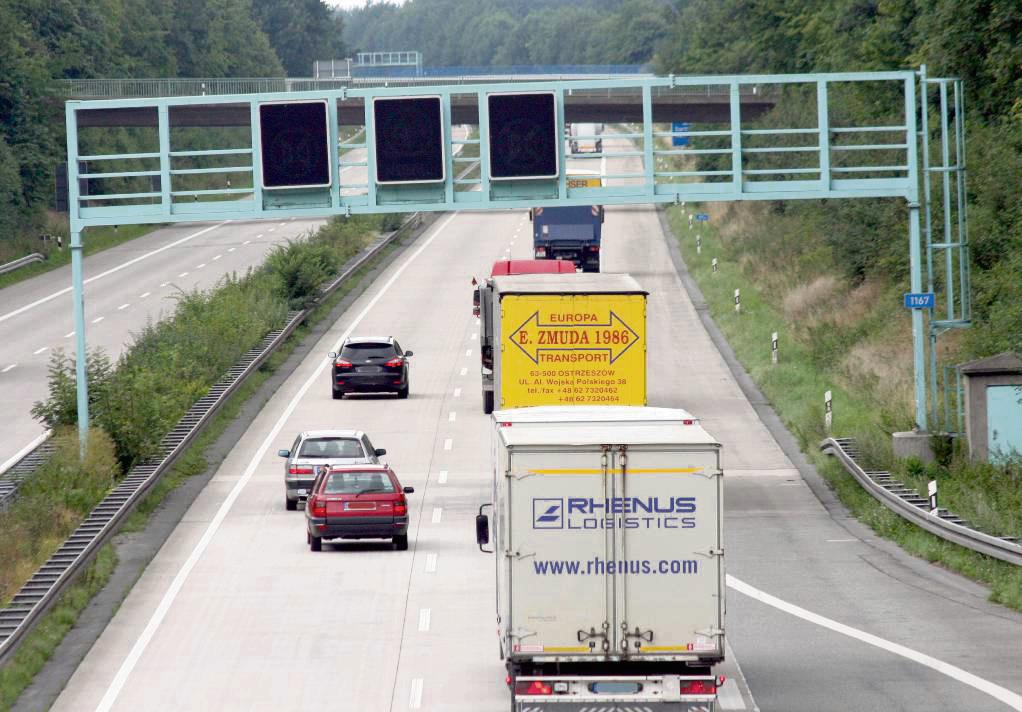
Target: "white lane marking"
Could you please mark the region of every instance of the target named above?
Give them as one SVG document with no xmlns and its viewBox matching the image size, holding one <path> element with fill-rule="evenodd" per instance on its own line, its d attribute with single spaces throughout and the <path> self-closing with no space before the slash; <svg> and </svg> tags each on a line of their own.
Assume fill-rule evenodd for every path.
<svg viewBox="0 0 1022 712">
<path fill-rule="evenodd" d="M 194 268 L 197 269 L 202 269 L 206 267 L 206 263 L 201 263 Z"/>
<path fill-rule="evenodd" d="M 438 507 L 434 507 L 432 511 L 431 523 L 436 524 L 440 523 L 442 519 L 442 508 Z"/>
<path fill-rule="evenodd" d="M 0 373 L 6 373 L 10 371 L 15 368 L 18 364 L 17 363 L 13 363 L 0 370 Z"/>
<path fill-rule="evenodd" d="M 723 686 L 717 688 L 717 700 L 719 705 L 722 710 L 735 711 L 746 710 L 747 708 L 738 686 L 738 681 L 730 677 Z"/>
<path fill-rule="evenodd" d="M 829 539 L 825 541 L 828 543 L 843 543 L 856 542 L 860 540 L 853 538 L 849 538 L 847 539 Z"/>
<path fill-rule="evenodd" d="M 104 320 L 105 318 L 104 316 L 100 316 L 92 320 L 91 324 L 96 324 Z"/>
<path fill-rule="evenodd" d="M 950 664 L 913 649 L 901 645 L 822 616 L 773 596 L 750 585 L 730 575 L 726 575 L 727 585 L 732 589 L 772 607 L 812 623 L 913 661 L 963 683 L 1008 705 L 1013 709 L 1022 711 L 1022 696 L 1014 692 Z"/>
<path fill-rule="evenodd" d="M 251 240 L 247 240 L 242 243 L 244 245 L 252 244 L 250 243 L 252 242 Z"/>
<path fill-rule="evenodd" d="M 478 335 L 477 333 L 473 333 L 470 338 L 470 340 L 474 340 L 477 339 Z"/>
<path fill-rule="evenodd" d="M 409 709 L 418 709 L 421 707 L 423 691 L 423 678 L 414 678 L 411 682 L 411 686 L 409 700 Z"/>
<path fill-rule="evenodd" d="M 449 422 L 454 422 L 456 419 L 456 412 L 452 410 L 449 414 Z"/>
<path fill-rule="evenodd" d="M 466 356 L 471 356 L 473 350 L 469 349 L 467 350 L 466 351 Z"/>
<path fill-rule="evenodd" d="M 117 672 L 97 707 L 97 712 L 110 712 L 127 680 L 159 628 L 195 566 L 206 550 L 244 488 L 252 478 L 257 468 L 306 393 L 320 380 L 327 366 L 332 362 L 328 359 L 323 359 L 285 408 L 267 436 L 256 451 L 239 479 L 222 503 L 200 539 L 175 576 L 156 609 Z M 397 269 L 340 336 L 332 350 L 337 351 L 344 342 L 401 276 L 408 267 L 459 214 L 453 212 L 416 251 Z"/>
<path fill-rule="evenodd" d="M 446 484 L 448 477 L 448 471 L 444 470 L 440 470 L 438 473 L 438 484 Z"/>
<path fill-rule="evenodd" d="M 601 178 L 607 175 L 607 160 L 606 156 L 602 156 L 600 162 L 600 172 Z M 606 185 L 606 180 L 604 177 L 604 185 Z"/>
<path fill-rule="evenodd" d="M 477 326 L 480 325 L 480 320 L 478 317 L 475 322 L 475 323 Z"/>
<path fill-rule="evenodd" d="M 47 430 L 42 433 L 2 464 L 0 464 L 0 474 L 4 473 L 26 456 L 26 455 L 37 447 L 51 435 L 51 431 Z"/>
<path fill-rule="evenodd" d="M 232 247 L 228 249 L 227 252 L 234 252 L 236 249 L 236 247 Z"/>
<path fill-rule="evenodd" d="M 186 271 L 179 274 L 178 277 L 181 278 L 188 276 L 189 273 L 190 272 Z"/>
<path fill-rule="evenodd" d="M 269 228 L 268 228 L 267 232 L 271 232 L 275 231 L 275 228 L 271 227 Z M 262 237 L 262 235 L 261 235 L 258 237 Z"/>
<path fill-rule="evenodd" d="M 171 283 L 169 282 L 164 282 L 160 284 L 161 289 L 162 288 L 166 287 Z"/>
<path fill-rule="evenodd" d="M 437 553 L 430 553 L 426 555 L 425 572 L 428 573 L 436 573 L 437 569 Z"/>
<path fill-rule="evenodd" d="M 430 627 L 431 611 L 429 608 L 421 608 L 419 614 L 418 630 L 421 632 L 428 632 Z"/>
<path fill-rule="evenodd" d="M 33 352 L 33 355 L 38 355 L 46 351 L 49 347 L 44 346 L 40 348 Z"/>
<path fill-rule="evenodd" d="M 140 295 L 139 299 L 144 299 L 151 295 L 151 292 L 147 291 Z"/>
<path fill-rule="evenodd" d="M 216 254 L 212 259 L 213 262 L 222 258 L 222 254 Z"/>
<path fill-rule="evenodd" d="M 69 338 L 75 335 L 75 331 L 72 331 L 64 335 L 64 338 Z"/>
<path fill-rule="evenodd" d="M 265 235 L 261 233 L 257 235 L 255 239 L 260 239 Z"/>
<path fill-rule="evenodd" d="M 278 224 L 282 227 L 286 225 L 285 221 Z M 291 218 L 292 220 L 295 218 Z"/>
<path fill-rule="evenodd" d="M 746 710 L 745 698 L 746 694 L 754 712 L 761 712 L 748 686 L 747 679 L 735 654 L 729 642 L 725 639 L 725 659 L 730 661 L 738 675 L 729 678 L 732 683 L 730 687 L 725 683 L 724 687 L 718 689 L 718 695 L 723 709 Z M 724 694 L 720 695 L 720 690 L 724 690 Z M 732 693 L 737 699 L 732 699 Z M 743 684 L 739 685 L 739 679 Z"/>
<path fill-rule="evenodd" d="M 460 388 L 455 388 L 453 394 L 454 397 L 457 398 L 461 396 L 462 389 Z"/>
<path fill-rule="evenodd" d="M 443 448 L 446 452 L 452 450 L 453 444 L 453 438 L 445 438 Z"/>
<path fill-rule="evenodd" d="M 468 368 L 464 367 L 460 370 L 460 375 L 464 377 L 467 373 L 467 369 Z"/>
<path fill-rule="evenodd" d="M 226 224 L 231 221 L 225 221 L 206 228 L 186 237 L 157 249 L 139 256 L 92 277 L 84 280 L 84 284 L 89 284 L 121 270 L 138 262 L 188 241 Z M 0 323 L 6 320 L 72 291 L 70 286 L 6 314 L 0 316 Z"/>
<path fill-rule="evenodd" d="M 118 311 L 123 310 L 129 307 L 130 307 L 130 303 L 124 303 L 117 308 Z"/>
</svg>

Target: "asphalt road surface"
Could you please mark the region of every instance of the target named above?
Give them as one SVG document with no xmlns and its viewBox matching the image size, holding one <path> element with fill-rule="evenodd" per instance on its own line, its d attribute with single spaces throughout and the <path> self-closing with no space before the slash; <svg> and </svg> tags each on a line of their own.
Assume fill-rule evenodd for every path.
<svg viewBox="0 0 1022 712">
<path fill-rule="evenodd" d="M 522 211 L 446 216 L 420 238 L 332 328 L 259 414 L 138 582 L 57 701 L 56 710 L 394 710 L 497 711 L 510 707 L 495 636 L 494 561 L 475 547 L 472 519 L 490 492 L 488 420 L 481 412 L 477 320 L 471 316 L 471 277 L 486 275 L 493 260 L 506 256 L 525 258 L 530 254 L 530 227 Z M 709 338 L 675 272 L 655 211 L 644 207 L 607 209 L 603 270 L 630 272 L 648 290 L 650 405 L 683 407 L 697 415 L 724 446 L 727 564 L 730 577 L 727 630 L 733 652 L 726 671 L 741 678 L 725 685 L 724 710 L 759 709 L 781 712 L 1022 709 L 1022 667 L 1019 662 L 1022 616 L 985 602 L 983 589 L 877 542 L 838 507 L 824 508 L 769 433 Z M 306 544 L 303 513 L 285 511 L 281 460 L 274 455 L 302 429 L 352 426 L 367 430 L 406 485 L 412 485 L 409 551 L 399 553 L 383 543 L 346 543 L 312 554 Z M 331 400 L 327 354 L 346 335 L 392 334 L 413 351 L 410 399 L 365 397 Z M 745 680 L 753 696 L 739 694 Z"/>
</svg>

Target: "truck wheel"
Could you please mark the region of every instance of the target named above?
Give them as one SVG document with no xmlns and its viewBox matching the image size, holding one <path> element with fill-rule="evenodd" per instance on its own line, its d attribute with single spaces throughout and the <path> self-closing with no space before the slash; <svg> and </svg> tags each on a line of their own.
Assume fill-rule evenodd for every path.
<svg viewBox="0 0 1022 712">
<path fill-rule="evenodd" d="M 297 507 L 297 501 L 289 499 L 290 498 L 285 497 L 285 502 L 286 510 L 291 511 L 296 511 Z"/>
<path fill-rule="evenodd" d="M 494 391 L 482 391 L 483 407 L 484 414 L 491 414 L 494 409 Z"/>
</svg>

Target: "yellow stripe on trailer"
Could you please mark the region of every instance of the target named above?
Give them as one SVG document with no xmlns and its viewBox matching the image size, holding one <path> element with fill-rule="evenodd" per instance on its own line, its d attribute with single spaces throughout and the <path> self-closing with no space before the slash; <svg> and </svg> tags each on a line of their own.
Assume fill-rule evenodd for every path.
<svg viewBox="0 0 1022 712">
<path fill-rule="evenodd" d="M 573 469 L 531 469 L 526 472 L 531 475 L 599 475 L 604 474 L 605 470 L 598 468 L 577 468 Z M 705 468 L 699 467 L 697 468 L 630 468 L 624 471 L 624 474 L 632 475 L 637 474 L 691 474 L 703 472 Z M 622 468 L 610 468 L 605 471 L 609 474 L 622 474 Z"/>
<path fill-rule="evenodd" d="M 543 651 L 547 653 L 586 653 L 591 652 L 591 649 L 587 646 L 544 646 Z"/>
<path fill-rule="evenodd" d="M 644 646 L 641 647 L 641 651 L 646 652 L 685 652 L 689 651 L 689 647 L 684 645 L 680 646 Z"/>
</svg>

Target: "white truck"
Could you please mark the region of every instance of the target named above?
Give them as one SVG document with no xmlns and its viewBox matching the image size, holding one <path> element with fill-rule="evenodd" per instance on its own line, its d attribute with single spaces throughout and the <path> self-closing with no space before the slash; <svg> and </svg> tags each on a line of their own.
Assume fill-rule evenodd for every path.
<svg viewBox="0 0 1022 712">
<path fill-rule="evenodd" d="M 722 540 L 722 476 L 719 444 L 684 410 L 637 406 L 543 406 L 494 411 L 494 472 L 492 502 L 482 506 L 476 521 L 477 542 L 483 551 L 496 552 L 497 623 L 501 655 L 506 664 L 513 712 L 564 712 L 638 710 L 662 712 L 711 712 L 716 709 L 718 679 L 710 668 L 724 659 L 724 570 Z"/>
</svg>

